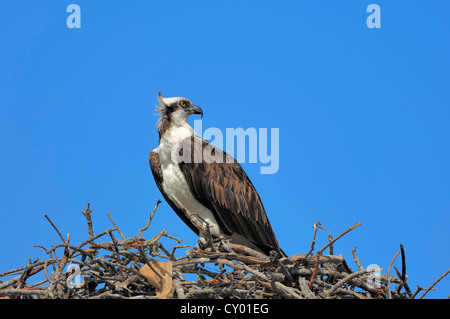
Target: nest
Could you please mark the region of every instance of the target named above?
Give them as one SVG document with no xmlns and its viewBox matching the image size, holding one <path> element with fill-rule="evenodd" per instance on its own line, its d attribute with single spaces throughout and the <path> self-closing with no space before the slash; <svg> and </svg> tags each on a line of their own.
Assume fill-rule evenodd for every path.
<svg viewBox="0 0 450 319">
<path fill-rule="evenodd" d="M 82 212 L 87 222 L 89 238 L 77 245 L 70 244 L 70 234 L 65 238 L 47 215 L 45 215 L 63 242 L 48 248 L 38 245 L 48 254 L 48 259 L 31 261 L 26 266 L 1 273 L 0 278 L 8 280 L 0 282 L 0 298 L 7 299 L 196 299 L 204 298 L 219 299 L 403 299 L 424 298 L 433 287 L 450 272 L 446 272 L 427 288 L 419 287 L 413 292 L 408 285 L 403 245 L 392 260 L 385 275 L 380 268 L 363 268 L 354 249 L 352 253 L 358 269 L 353 271 L 342 256 L 334 254 L 334 243 L 361 224 L 355 224 L 333 239 L 329 234 L 327 244 L 315 252 L 315 240 L 318 229 L 323 229 L 320 222 L 315 222 L 310 251 L 281 259 L 276 253 L 266 256 L 247 247 L 232 244 L 222 239 L 210 240 L 204 248 L 181 245 L 181 240 L 169 235 L 165 229 L 153 238 L 145 239 L 141 233 L 148 229 L 160 201 L 157 202 L 144 228 L 138 230 L 138 235 L 127 239 L 107 213 L 113 227 L 94 235 L 89 204 Z M 394 267 L 397 276 L 390 275 L 394 261 L 400 253 L 402 262 L 401 270 Z M 163 237 L 170 238 L 175 243 L 170 252 L 159 240 Z M 174 255 L 181 247 L 187 249 L 181 258 Z"/>
</svg>

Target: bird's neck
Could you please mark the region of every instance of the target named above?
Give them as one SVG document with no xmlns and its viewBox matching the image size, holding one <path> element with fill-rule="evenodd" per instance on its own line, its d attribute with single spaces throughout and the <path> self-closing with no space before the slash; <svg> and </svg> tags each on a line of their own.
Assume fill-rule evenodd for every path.
<svg viewBox="0 0 450 319">
<path fill-rule="evenodd" d="M 158 122 L 159 144 L 170 148 L 174 147 L 177 143 L 186 138 L 195 135 L 194 129 L 188 124 L 187 120 L 183 121 L 170 117 L 165 118 L 161 118 Z"/>
<path fill-rule="evenodd" d="M 169 113 L 163 114 L 158 121 L 157 126 L 158 131 L 160 138 L 168 131 L 174 128 L 176 129 L 181 127 L 182 128 L 189 128 L 193 131 L 192 127 L 188 124 L 188 117 L 187 113 L 182 110 L 177 110 L 177 111 Z"/>
<path fill-rule="evenodd" d="M 171 117 L 167 116 L 161 116 L 158 121 L 157 124 L 157 129 L 159 136 L 159 140 L 161 143 L 161 139 L 170 128 L 171 126 L 172 121 Z"/>
</svg>

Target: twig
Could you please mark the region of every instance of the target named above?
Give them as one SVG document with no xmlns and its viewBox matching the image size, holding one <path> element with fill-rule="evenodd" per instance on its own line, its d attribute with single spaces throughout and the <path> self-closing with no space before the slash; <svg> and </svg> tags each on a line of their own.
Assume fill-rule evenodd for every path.
<svg viewBox="0 0 450 319">
<path fill-rule="evenodd" d="M 319 250 L 316 254 L 317 255 L 321 255 L 323 251 L 331 245 L 335 243 L 340 238 L 356 228 L 361 225 L 361 222 L 360 222 L 349 228 L 332 240 Z"/>
<path fill-rule="evenodd" d="M 68 234 L 67 236 L 66 247 L 65 247 L 63 256 L 60 260 L 58 264 L 58 266 L 55 272 L 51 278 L 49 278 L 50 284 L 49 288 L 48 289 L 52 297 L 53 296 L 58 296 L 62 291 L 61 287 L 59 285 L 59 281 L 65 267 L 69 258 L 70 248 L 68 247 L 70 240 L 70 235 Z"/>
<path fill-rule="evenodd" d="M 65 239 L 64 238 L 58 229 L 54 224 L 50 218 L 45 214 L 44 215 L 45 217 L 53 227 L 56 231 L 63 242 L 64 243 L 65 243 Z"/>
<path fill-rule="evenodd" d="M 313 274 L 311 279 L 310 286 L 311 287 L 313 280 L 315 277 L 317 270 L 319 262 L 319 259 L 325 249 L 332 245 L 339 239 L 346 234 L 357 227 L 361 225 L 361 222 L 360 222 L 349 228 L 332 240 L 330 241 L 318 251 L 317 251 L 316 255 L 315 255 L 317 259 L 315 264 Z"/>
<path fill-rule="evenodd" d="M 413 299 L 417 296 L 420 291 L 424 290 L 426 289 L 420 286 L 417 286 L 417 288 L 415 292 L 411 295 L 409 299 Z"/>
<path fill-rule="evenodd" d="M 86 218 L 88 226 L 88 230 L 89 238 L 92 238 L 93 236 L 92 219 L 91 214 L 92 210 L 90 208 L 90 204 L 88 201 L 86 209 L 84 211 L 82 210 L 81 212 Z"/>
<path fill-rule="evenodd" d="M 309 256 L 309 255 L 313 252 L 316 240 L 315 239 L 318 227 L 319 224 L 320 226 L 320 221 L 318 221 L 313 224 L 313 235 L 311 243 L 311 247 L 310 249 L 305 256 L 305 261 Z"/>
<path fill-rule="evenodd" d="M 22 275 L 17 275 L 19 276 L 14 277 L 11 279 L 3 283 L 0 283 L 0 290 L 6 288 L 15 284 L 20 280 L 21 276 Z"/>
<path fill-rule="evenodd" d="M 449 269 L 445 272 L 437 279 L 436 280 L 422 295 L 419 299 L 423 299 L 428 292 L 441 280 L 450 273 L 450 269 Z"/>
<path fill-rule="evenodd" d="M 122 239 L 125 240 L 125 236 L 124 235 L 119 228 L 115 223 L 112 218 L 111 215 L 110 211 L 108 211 L 107 215 L 109 219 L 115 228 L 119 233 Z"/>
<path fill-rule="evenodd" d="M 364 269 L 364 268 L 361 263 L 356 253 L 356 245 L 353 250 L 352 251 L 352 252 L 354 259 L 353 261 L 355 262 L 360 270 Z"/>
<path fill-rule="evenodd" d="M 332 243 L 329 247 L 329 254 L 332 255 L 334 254 L 334 248 Z M 333 239 L 332 235 L 328 234 L 330 235 L 327 235 L 327 237 L 329 240 L 330 243 Z"/>
<path fill-rule="evenodd" d="M 161 202 L 159 199 L 154 207 L 152 212 L 149 218 L 145 227 L 138 230 L 139 238 L 143 238 L 142 236 L 142 232 L 148 229 L 151 222 L 155 213 L 157 208 Z"/>
<path fill-rule="evenodd" d="M 303 277 L 299 277 L 299 286 L 301 290 L 302 293 L 306 299 L 318 299 L 318 297 L 313 293 L 309 287 L 307 280 Z"/>
<path fill-rule="evenodd" d="M 336 290 L 337 289 L 344 284 L 349 281 L 356 277 L 364 274 L 373 272 L 377 271 L 381 271 L 381 269 L 373 268 L 369 268 L 367 269 L 363 269 L 355 272 L 349 275 L 342 279 L 330 289 L 326 292 L 327 297 L 328 296 L 331 296 Z"/>
<path fill-rule="evenodd" d="M 406 262 L 404 248 L 402 244 L 400 244 L 401 255 L 402 261 L 402 269 L 401 278 L 400 278 L 403 283 L 406 283 Z"/>
<path fill-rule="evenodd" d="M 407 281 L 406 268 L 406 261 L 404 248 L 402 244 L 400 244 L 401 255 L 402 259 L 402 271 L 400 277 L 402 282 L 398 287 L 397 292 L 400 293 L 402 286 L 405 288 L 406 293 L 410 296 L 412 295 L 412 293 L 406 281 Z M 398 272 L 396 268 L 394 267 L 396 270 Z"/>
<path fill-rule="evenodd" d="M 143 263 L 147 265 L 161 280 L 162 278 L 162 276 L 155 270 L 151 264 L 150 260 L 145 253 L 145 252 L 139 240 L 136 235 L 135 239 L 138 244 L 138 248 L 140 253 L 140 257 L 143 261 Z"/>
<path fill-rule="evenodd" d="M 400 252 L 401 251 L 397 251 L 393 258 L 392 259 L 389 265 L 388 270 L 388 274 L 387 272 L 388 278 L 388 298 L 391 299 L 392 299 L 391 291 L 390 286 L 391 279 L 390 275 L 390 271 L 393 264 L 397 256 Z"/>
<path fill-rule="evenodd" d="M 20 289 L 8 288 L 9 289 L 0 290 L 0 297 L 4 296 L 21 295 L 36 295 L 51 296 L 50 292 L 46 290 L 34 289 L 32 290 L 24 288 Z"/>
</svg>

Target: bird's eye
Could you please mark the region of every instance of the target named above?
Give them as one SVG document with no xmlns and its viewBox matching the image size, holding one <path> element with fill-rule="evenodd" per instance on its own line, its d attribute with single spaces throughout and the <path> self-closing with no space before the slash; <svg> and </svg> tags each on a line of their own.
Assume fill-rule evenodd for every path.
<svg viewBox="0 0 450 319">
<path fill-rule="evenodd" d="M 185 107 L 186 106 L 186 102 L 185 101 L 181 101 L 180 104 L 180 106 Z"/>
</svg>

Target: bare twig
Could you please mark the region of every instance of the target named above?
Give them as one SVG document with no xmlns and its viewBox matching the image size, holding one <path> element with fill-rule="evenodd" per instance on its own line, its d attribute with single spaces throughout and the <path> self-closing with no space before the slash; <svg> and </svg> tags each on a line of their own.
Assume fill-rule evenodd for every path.
<svg viewBox="0 0 450 319">
<path fill-rule="evenodd" d="M 112 218 L 111 215 L 110 211 L 108 211 L 107 215 L 109 219 L 115 228 L 119 233 L 122 239 L 124 240 L 126 239 L 124 235 L 115 223 Z"/>
<path fill-rule="evenodd" d="M 317 222 L 313 224 L 313 235 L 311 243 L 311 247 L 310 249 L 305 256 L 305 259 L 309 257 L 309 255 L 313 252 L 316 240 L 315 239 L 318 227 L 319 224 L 320 226 L 320 221 L 317 221 Z"/>
<path fill-rule="evenodd" d="M 44 217 L 45 215 L 45 217 L 49 222 L 55 230 L 63 242 L 64 244 L 65 242 L 65 240 L 61 233 L 58 229 L 54 224 L 50 218 L 45 214 Z"/>
<path fill-rule="evenodd" d="M 319 250 L 317 252 L 315 256 L 316 256 L 317 260 L 315 264 L 313 274 L 311 279 L 310 286 L 311 287 L 313 280 L 315 277 L 317 269 L 318 269 L 319 259 L 325 249 L 332 245 L 339 239 L 346 234 L 357 227 L 361 225 L 361 223 L 358 223 L 353 226 L 349 228 L 332 240 L 330 241 L 324 246 Z"/>
<path fill-rule="evenodd" d="M 447 270 L 447 271 L 442 274 L 439 278 L 435 280 L 431 286 L 427 289 L 426 290 L 419 299 L 423 299 L 428 292 L 440 281 L 446 276 L 450 273 L 450 269 Z"/>
<path fill-rule="evenodd" d="M 89 201 L 86 208 L 83 212 L 83 209 L 81 212 L 86 218 L 88 226 L 88 230 L 89 238 L 92 238 L 93 236 L 92 220 L 91 215 L 92 210 L 90 209 L 90 205 Z"/>
<path fill-rule="evenodd" d="M 345 235 L 349 232 L 353 230 L 361 225 L 361 223 L 358 223 L 353 226 L 349 228 L 329 242 L 316 253 L 316 255 L 321 255 L 324 250 L 328 248 L 328 247 L 332 245 L 339 239 Z"/>
<path fill-rule="evenodd" d="M 331 296 L 338 288 L 347 282 L 358 276 L 368 273 L 376 271 L 381 271 L 381 269 L 371 268 L 367 268 L 369 269 L 363 269 L 353 273 L 349 275 L 342 279 L 329 289 L 326 293 L 327 296 Z"/>
<path fill-rule="evenodd" d="M 388 295 L 389 299 L 393 299 L 392 298 L 390 287 L 390 283 L 391 281 L 390 272 L 391 268 L 397 256 L 400 252 L 401 251 L 397 251 L 393 258 L 392 259 L 389 265 L 388 270 Z"/>
<path fill-rule="evenodd" d="M 148 229 L 151 222 L 155 213 L 157 208 L 161 202 L 159 199 L 154 207 L 152 212 L 149 218 L 145 227 L 138 230 L 139 238 L 143 238 L 142 236 L 142 232 Z"/>
<path fill-rule="evenodd" d="M 359 260 L 359 259 L 356 253 L 356 245 L 352 251 L 353 257 L 354 257 L 354 261 L 357 265 L 360 270 L 364 269 L 364 268 Z"/>
</svg>

